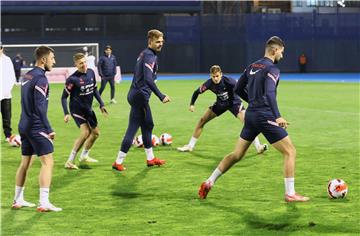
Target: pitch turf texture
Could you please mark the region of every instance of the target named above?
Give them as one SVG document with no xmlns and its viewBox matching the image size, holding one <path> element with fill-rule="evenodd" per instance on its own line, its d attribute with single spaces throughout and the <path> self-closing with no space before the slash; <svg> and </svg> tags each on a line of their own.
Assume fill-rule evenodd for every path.
<svg viewBox="0 0 360 236">
<path fill-rule="evenodd" d="M 286 204 L 283 199 L 284 195 L 282 168 L 283 159 L 272 146 L 264 155 L 257 155 L 252 145 L 245 158 L 219 179 L 206 200 L 199 200 L 197 193 L 199 185 L 208 177 L 221 159 L 232 150 L 243 125 L 228 112 L 207 124 L 194 152 L 190 153 L 178 153 L 175 148 L 187 143 L 198 120 L 215 98 L 211 91 L 199 96 L 194 114 L 187 110 L 192 93 L 203 81 L 158 81 L 158 87 L 172 98 L 171 104 L 162 104 L 153 94 L 151 104 L 155 126 L 153 133 L 159 136 L 164 131 L 174 136 L 173 146 L 154 148 L 155 155 L 168 161 L 165 166 L 148 168 L 145 164 L 145 155 L 143 149 L 131 148 L 125 163 L 127 170 L 121 173 L 112 170 L 111 166 L 116 156 L 128 123 L 129 107 L 125 97 L 131 82 L 126 81 L 116 85 L 116 98 L 119 104 L 109 105 L 109 86 L 103 94 L 110 116 L 106 119 L 100 114 L 98 106 L 94 107 L 98 117 L 101 134 L 90 154 L 100 161 L 87 169 L 67 170 L 62 167 L 79 132 L 72 119 L 67 125 L 63 121 L 63 114 L 60 102 L 63 84 L 52 84 L 50 90 L 50 103 L 48 115 L 52 125 L 57 134 L 55 142 L 55 164 L 50 199 L 55 205 L 64 208 L 60 213 L 39 213 L 32 209 L 11 210 L 14 188 L 14 176 L 20 160 L 20 150 L 9 146 L 2 140 L 1 175 L 2 235 L 289 235 L 359 235 L 359 232 L 359 83 L 335 83 L 281 82 L 278 91 L 278 99 L 281 113 L 291 124 L 288 130 L 297 149 L 296 178 L 296 191 L 312 198 L 308 203 Z M 342 178 L 349 184 L 348 198 L 339 200 L 329 200 L 326 189 L 328 181 L 334 178 Z M 38 177 L 40 162 L 36 159 L 29 173 L 24 197 L 29 201 L 38 203 Z M 17 130 L 20 109 L 19 96 L 19 87 L 15 87 L 13 93 L 13 129 Z M 266 140 L 261 136 L 261 142 Z"/>
</svg>

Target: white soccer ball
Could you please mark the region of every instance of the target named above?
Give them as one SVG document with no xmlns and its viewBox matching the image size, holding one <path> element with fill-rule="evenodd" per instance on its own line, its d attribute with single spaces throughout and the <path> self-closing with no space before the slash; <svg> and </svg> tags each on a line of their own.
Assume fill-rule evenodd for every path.
<svg viewBox="0 0 360 236">
<path fill-rule="evenodd" d="M 21 145 L 21 139 L 20 135 L 11 135 L 8 141 L 11 146 L 16 147 L 20 147 Z"/>
<path fill-rule="evenodd" d="M 154 147 L 159 145 L 160 144 L 160 140 L 159 139 L 156 135 L 152 135 L 152 146 Z"/>
<path fill-rule="evenodd" d="M 133 145 L 139 148 L 142 147 L 143 147 L 143 142 L 142 135 L 138 135 L 140 136 L 135 137 L 133 141 Z"/>
<path fill-rule="evenodd" d="M 333 199 L 340 198 L 345 198 L 345 195 L 346 197 L 348 191 L 348 187 L 344 180 L 340 179 L 334 179 L 330 181 L 329 181 L 328 185 L 327 190 L 329 197 Z"/>
<path fill-rule="evenodd" d="M 162 135 L 161 133 L 160 140 L 161 145 L 171 145 L 173 141 L 172 138 L 172 136 L 171 135 L 167 133 L 163 133 Z"/>
</svg>

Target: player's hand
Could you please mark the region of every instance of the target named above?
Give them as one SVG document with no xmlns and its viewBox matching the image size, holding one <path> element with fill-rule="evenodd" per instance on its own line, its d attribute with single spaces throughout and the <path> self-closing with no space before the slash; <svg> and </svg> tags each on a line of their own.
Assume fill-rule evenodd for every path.
<svg viewBox="0 0 360 236">
<path fill-rule="evenodd" d="M 280 125 L 279 126 L 285 129 L 287 128 L 290 123 L 287 122 L 284 118 L 280 117 L 276 119 L 276 123 Z"/>
<path fill-rule="evenodd" d="M 165 94 L 164 100 L 163 98 L 162 103 L 167 103 L 171 101 L 170 97 L 166 95 Z"/>
<path fill-rule="evenodd" d="M 67 113 L 64 117 L 64 122 L 67 123 L 70 119 L 70 115 L 68 114 Z"/>
<path fill-rule="evenodd" d="M 103 115 L 106 117 L 108 116 L 108 113 L 105 107 L 103 106 L 104 107 L 100 107 L 100 109 Z"/>
<path fill-rule="evenodd" d="M 195 110 L 195 106 L 194 105 L 190 105 L 189 110 L 190 112 L 194 112 Z"/>
<path fill-rule="evenodd" d="M 56 139 L 55 138 L 56 133 L 54 132 L 50 132 L 52 133 L 48 134 L 48 137 L 52 140 Z"/>
</svg>

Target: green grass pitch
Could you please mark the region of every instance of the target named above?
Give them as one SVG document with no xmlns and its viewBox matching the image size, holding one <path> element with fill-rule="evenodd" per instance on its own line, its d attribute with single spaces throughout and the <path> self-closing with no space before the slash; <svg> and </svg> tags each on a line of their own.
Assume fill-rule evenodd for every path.
<svg viewBox="0 0 360 236">
<path fill-rule="evenodd" d="M 215 98 L 211 91 L 199 96 L 194 114 L 187 110 L 192 93 L 203 81 L 189 81 L 158 81 L 158 87 L 172 98 L 171 103 L 162 104 L 153 94 L 151 104 L 155 125 L 153 134 L 169 133 L 175 138 L 172 146 L 154 148 L 155 155 L 166 160 L 167 164 L 163 167 L 147 168 L 145 164 L 145 155 L 143 149 L 131 148 L 125 163 L 127 170 L 121 174 L 112 170 L 111 165 L 115 158 L 128 123 L 129 107 L 126 97 L 130 82 L 126 81 L 116 85 L 116 98 L 119 104 L 109 105 L 109 86 L 102 95 L 110 114 L 109 118 L 103 118 L 96 104 L 95 108 L 102 133 L 89 154 L 100 161 L 88 169 L 66 170 L 63 165 L 79 132 L 74 122 L 64 123 L 60 99 L 63 85 L 51 84 L 48 117 L 57 135 L 55 142 L 55 163 L 50 198 L 55 205 L 64 208 L 60 213 L 39 213 L 34 209 L 10 210 L 14 192 L 14 176 L 20 160 L 20 149 L 10 147 L 2 140 L 1 147 L 1 235 L 213 235 L 359 235 L 360 228 L 359 128 L 359 83 L 315 83 L 282 81 L 278 89 L 278 101 L 281 113 L 291 124 L 288 131 L 297 149 L 296 191 L 312 198 L 308 203 L 286 204 L 283 199 L 284 193 L 282 169 L 282 156 L 272 147 L 263 155 L 256 155 L 254 147 L 250 148 L 244 159 L 219 179 L 206 200 L 199 200 L 197 195 L 198 187 L 211 173 L 221 159 L 232 150 L 243 125 L 228 112 L 207 124 L 194 153 L 178 153 L 175 148 L 187 143 L 198 120 Z M 329 200 L 326 193 L 327 182 L 334 178 L 343 178 L 349 185 L 348 197 L 340 200 Z M 38 203 L 38 177 L 40 162 L 36 159 L 27 178 L 25 196 L 28 201 Z M 16 134 L 20 110 L 20 87 L 15 87 L 13 93 L 13 113 L 12 126 Z M 266 140 L 261 136 L 261 142 Z"/>
</svg>

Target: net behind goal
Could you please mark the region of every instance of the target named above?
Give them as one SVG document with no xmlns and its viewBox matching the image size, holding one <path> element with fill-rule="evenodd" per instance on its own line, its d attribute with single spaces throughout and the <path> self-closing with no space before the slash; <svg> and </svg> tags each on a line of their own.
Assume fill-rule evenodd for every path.
<svg viewBox="0 0 360 236">
<path fill-rule="evenodd" d="M 33 55 L 34 51 L 38 46 L 43 45 L 52 47 L 55 51 L 56 67 L 73 67 L 74 65 L 72 57 L 76 53 L 80 52 L 95 56 L 95 62 L 96 64 L 99 57 L 99 43 L 77 43 L 75 44 L 11 44 L 3 45 L 5 49 L 5 53 L 11 58 L 15 58 L 16 54 L 20 53 L 26 63 L 26 67 L 32 67 L 34 63 Z"/>
</svg>

